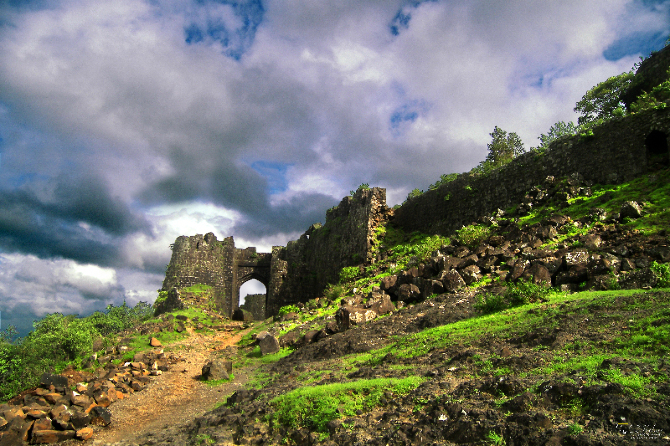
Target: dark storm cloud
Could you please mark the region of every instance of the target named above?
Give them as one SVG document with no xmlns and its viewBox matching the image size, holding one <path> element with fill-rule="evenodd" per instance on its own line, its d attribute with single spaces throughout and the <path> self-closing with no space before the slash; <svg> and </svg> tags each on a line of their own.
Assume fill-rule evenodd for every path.
<svg viewBox="0 0 670 446">
<path fill-rule="evenodd" d="M 110 196 L 104 185 L 92 178 L 69 180 L 62 176 L 47 192 L 38 193 L 32 188 L 25 187 L 17 190 L 4 190 L 0 196 L 0 247 L 7 251 L 31 253 L 43 257 L 61 257 L 79 261 L 109 265 L 115 264 L 118 260 L 119 250 L 114 241 L 119 237 L 139 231 L 147 232 L 150 228 L 144 219 L 134 214 L 120 200 Z"/>
</svg>

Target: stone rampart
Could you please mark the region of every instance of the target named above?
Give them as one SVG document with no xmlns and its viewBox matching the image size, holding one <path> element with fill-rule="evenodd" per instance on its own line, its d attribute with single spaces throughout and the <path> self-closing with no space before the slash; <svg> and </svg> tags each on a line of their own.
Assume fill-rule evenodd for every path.
<svg viewBox="0 0 670 446">
<path fill-rule="evenodd" d="M 563 177 L 576 174 L 589 181 L 601 184 L 615 184 L 627 181 L 647 171 L 652 162 L 668 163 L 668 136 L 670 132 L 670 109 L 653 110 L 622 118 L 614 119 L 594 129 L 592 135 L 575 136 L 556 141 L 544 153 L 534 152 L 525 153 L 506 165 L 486 175 L 462 174 L 455 180 L 409 200 L 396 210 L 393 223 L 407 232 L 418 231 L 430 234 L 448 235 L 456 229 L 473 222 L 480 216 L 490 215 L 499 208 L 504 209 L 519 203 L 533 186 L 542 184 L 547 176 Z"/>
<path fill-rule="evenodd" d="M 162 289 L 167 291 L 173 288 L 181 289 L 196 284 L 212 285 L 217 306 L 224 314 L 231 316 L 233 311 L 238 308 L 240 286 L 248 280 L 257 279 L 266 286 L 267 296 L 263 317 L 257 308 L 252 312 L 256 318 L 261 319 L 268 315 L 276 314 L 281 306 L 291 303 L 303 302 L 319 296 L 329 283 L 338 283 L 339 272 L 343 267 L 363 264 L 372 260 L 376 228 L 387 221 L 391 212 L 386 205 L 386 192 L 383 188 L 358 189 L 353 196 L 344 198 L 340 204 L 326 212 L 326 224 L 314 224 L 297 240 L 288 243 L 286 247 L 273 247 L 272 253 L 257 253 L 255 248 L 236 249 L 233 236 L 219 242 L 214 234 L 178 237 L 172 248 L 173 253 Z"/>
</svg>

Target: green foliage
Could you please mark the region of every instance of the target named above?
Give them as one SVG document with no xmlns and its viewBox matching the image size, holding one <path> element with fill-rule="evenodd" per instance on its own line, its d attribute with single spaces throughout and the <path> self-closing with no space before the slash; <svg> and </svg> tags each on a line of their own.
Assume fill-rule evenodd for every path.
<svg viewBox="0 0 670 446">
<path fill-rule="evenodd" d="M 152 306 L 144 302 L 140 302 L 134 307 L 129 307 L 124 300 L 123 305 L 116 307 L 111 304 L 107 306 L 106 313 L 96 312 L 87 318 L 90 320 L 100 335 L 105 336 L 133 327 L 150 318 L 153 314 Z"/>
<path fill-rule="evenodd" d="M 477 301 L 474 305 L 475 310 L 482 314 L 489 314 L 501 311 L 505 309 L 540 301 L 555 293 L 552 288 L 535 284 L 530 281 L 520 281 L 516 283 L 508 283 L 505 292 L 500 295 L 489 293 L 478 296 Z"/>
<path fill-rule="evenodd" d="M 300 308 L 295 305 L 287 305 L 281 307 L 278 312 L 278 316 L 281 317 L 289 313 L 300 313 Z"/>
<path fill-rule="evenodd" d="M 599 120 L 605 120 L 613 118 L 617 109 L 623 109 L 624 104 L 620 100 L 621 95 L 629 86 L 635 74 L 631 71 L 611 77 L 597 85 L 585 93 L 581 100 L 575 106 L 574 111 L 581 114 L 577 121 L 580 126 L 586 124 L 595 122 Z"/>
<path fill-rule="evenodd" d="M 670 287 L 670 264 L 668 263 L 663 264 L 653 261 L 650 268 L 658 280 L 657 287 L 662 288 L 666 288 Z"/>
<path fill-rule="evenodd" d="M 635 102 L 630 106 L 631 112 L 636 113 L 646 110 L 653 109 L 661 109 L 666 108 L 668 103 L 670 100 L 670 73 L 669 71 L 667 80 L 653 88 L 650 92 L 645 92 L 637 98 Z"/>
<path fill-rule="evenodd" d="M 458 175 L 459 174 L 453 173 L 449 174 L 443 174 L 437 182 L 429 186 L 429 190 L 433 190 L 438 188 L 443 185 L 450 183 L 457 179 Z"/>
<path fill-rule="evenodd" d="M 269 402 L 276 408 L 271 417 L 282 425 L 293 428 L 300 428 L 304 427 L 317 432 L 327 432 L 327 422 L 345 416 L 355 416 L 357 410 L 368 411 L 377 406 L 384 392 L 389 392 L 396 396 L 404 396 L 421 384 L 425 378 L 413 376 L 402 379 L 375 379 L 316 386 L 302 387 L 277 397 Z"/>
<path fill-rule="evenodd" d="M 583 427 L 577 423 L 573 423 L 569 425 L 568 424 L 567 429 L 569 434 L 572 435 L 577 435 L 583 432 Z"/>
<path fill-rule="evenodd" d="M 562 138 L 574 135 L 578 132 L 578 127 L 571 121 L 567 123 L 563 121 L 560 121 L 552 125 L 547 135 L 541 134 L 539 138 L 540 142 L 538 149 L 544 149 L 548 148 L 551 143 Z"/>
<path fill-rule="evenodd" d="M 514 132 L 509 133 L 496 126 L 491 134 L 492 140 L 487 146 L 489 151 L 485 160 L 480 163 L 473 171 L 477 173 L 487 173 L 508 163 L 521 154 L 525 152 L 523 143 L 518 135 Z"/>
<path fill-rule="evenodd" d="M 368 183 L 364 183 L 360 185 L 355 191 L 353 190 L 350 191 L 350 195 L 352 196 L 357 192 L 361 190 L 369 190 L 370 188 L 369 184 Z"/>
<path fill-rule="evenodd" d="M 24 338 L 11 342 L 11 330 L 6 330 L 0 337 L 0 400 L 6 399 L 27 388 L 36 385 L 41 375 L 45 372 L 59 371 L 67 364 L 80 364 L 82 360 L 91 354 L 94 340 L 105 336 L 109 337 L 121 331 L 136 325 L 149 318 L 152 313 L 151 306 L 142 301 L 134 307 L 130 307 L 125 303 L 119 307 L 108 305 L 106 313 L 98 312 L 84 318 L 58 313 L 50 314 L 34 323 L 34 329 Z"/>
<path fill-rule="evenodd" d="M 409 192 L 405 201 L 408 201 L 414 198 L 421 196 L 423 193 L 423 191 L 417 188 L 416 188 Z"/>
<path fill-rule="evenodd" d="M 158 296 L 155 301 L 153 305 L 154 305 L 154 308 L 159 304 L 163 302 L 167 299 L 168 295 L 168 292 L 166 291 L 159 290 L 158 292 Z"/>
<path fill-rule="evenodd" d="M 487 434 L 486 438 L 489 442 L 491 444 L 497 446 L 505 446 L 506 444 L 504 437 L 498 434 L 493 431 L 491 431 Z"/>
<path fill-rule="evenodd" d="M 487 226 L 483 225 L 467 225 L 469 226 L 464 226 L 460 229 L 456 231 L 457 236 L 457 240 L 462 244 L 470 247 L 474 249 L 483 241 L 489 237 L 491 233 L 491 228 Z"/>
<path fill-rule="evenodd" d="M 184 289 L 183 291 L 199 295 L 202 294 L 209 293 L 213 287 L 208 285 L 203 284 L 195 284 L 191 286 Z"/>
<path fill-rule="evenodd" d="M 340 272 L 339 277 L 340 283 L 348 283 L 353 281 L 360 273 L 360 269 L 356 265 L 351 267 L 344 267 Z"/>
<path fill-rule="evenodd" d="M 336 301 L 342 297 L 345 293 L 345 290 L 343 286 L 339 285 L 328 285 L 325 291 L 325 297 L 330 300 L 332 301 Z"/>
</svg>

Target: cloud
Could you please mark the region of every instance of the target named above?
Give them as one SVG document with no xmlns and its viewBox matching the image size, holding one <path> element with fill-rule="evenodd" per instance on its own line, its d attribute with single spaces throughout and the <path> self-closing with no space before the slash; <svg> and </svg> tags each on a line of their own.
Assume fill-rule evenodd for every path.
<svg viewBox="0 0 670 446">
<path fill-rule="evenodd" d="M 475 1 L 346 0 L 335 2 L 256 0 L 120 0 L 113 2 L 59 0 L 3 3 L 0 12 L 0 255 L 41 263 L 52 290 L 69 290 L 59 302 L 99 302 L 96 292 L 136 299 L 154 293 L 170 253 L 168 246 L 178 236 L 212 231 L 220 238 L 233 234 L 238 244 L 269 248 L 299 235 L 360 183 L 386 187 L 389 204 L 400 203 L 412 188 L 425 189 L 445 173 L 468 171 L 484 158 L 494 126 L 519 133 L 528 148 L 558 120 L 575 120 L 574 105 L 588 88 L 610 76 L 629 69 L 646 50 L 659 49 L 670 26 L 667 1 L 612 0 L 545 2 L 518 0 L 501 2 Z M 67 261 L 116 271 L 118 288 L 88 289 L 76 274 L 67 287 L 52 273 Z"/>
</svg>

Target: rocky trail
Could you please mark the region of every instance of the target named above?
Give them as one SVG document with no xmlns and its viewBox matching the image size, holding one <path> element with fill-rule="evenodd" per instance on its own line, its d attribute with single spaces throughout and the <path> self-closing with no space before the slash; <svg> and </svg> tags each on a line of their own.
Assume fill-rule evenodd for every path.
<svg viewBox="0 0 670 446">
<path fill-rule="evenodd" d="M 235 370 L 234 379 L 229 382 L 214 386 L 209 385 L 201 379 L 202 368 L 207 362 L 220 355 L 221 350 L 235 345 L 247 331 L 238 330 L 233 332 L 218 332 L 207 334 L 191 332 L 189 337 L 170 346 L 176 358 L 167 371 L 153 379 L 142 392 L 137 392 L 112 404 L 109 408 L 112 414 L 112 424 L 106 427 L 97 427 L 92 438 L 86 443 L 98 446 L 107 445 L 137 445 L 141 438 L 144 443 L 159 431 L 164 436 L 172 430 L 181 430 L 186 423 L 212 409 L 234 391 L 242 387 L 247 377 L 243 370 Z M 82 445 L 81 441 L 72 440 L 58 444 L 69 446 Z"/>
</svg>

